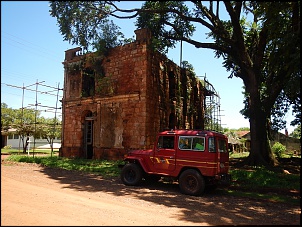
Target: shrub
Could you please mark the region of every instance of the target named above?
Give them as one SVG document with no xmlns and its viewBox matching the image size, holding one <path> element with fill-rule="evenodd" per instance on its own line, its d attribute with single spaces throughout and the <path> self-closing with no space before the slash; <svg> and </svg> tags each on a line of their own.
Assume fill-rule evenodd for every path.
<svg viewBox="0 0 302 227">
<path fill-rule="evenodd" d="M 272 149 L 273 153 L 279 158 L 281 158 L 282 154 L 286 151 L 286 146 L 283 145 L 279 142 L 277 142 L 273 145 Z"/>
</svg>

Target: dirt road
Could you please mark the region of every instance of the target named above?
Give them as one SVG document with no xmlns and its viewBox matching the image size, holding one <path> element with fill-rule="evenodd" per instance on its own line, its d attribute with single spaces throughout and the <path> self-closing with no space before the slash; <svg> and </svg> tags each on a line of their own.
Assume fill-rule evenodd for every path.
<svg viewBox="0 0 302 227">
<path fill-rule="evenodd" d="M 114 179 L 104 179 L 97 175 L 44 167 L 35 164 L 21 163 L 13 163 L 2 161 L 1 166 L 1 226 L 50 226 L 85 226 L 89 225 L 100 226 L 126 225 L 155 226 L 171 226 L 188 225 L 192 226 L 227 225 L 300 225 L 301 206 L 294 206 L 286 204 L 240 198 L 223 195 L 218 192 L 205 194 L 201 197 L 193 197 L 180 194 L 177 184 L 167 184 L 159 183 L 153 186 L 147 185 L 139 187 L 128 187 L 123 185 L 118 178 Z"/>
</svg>

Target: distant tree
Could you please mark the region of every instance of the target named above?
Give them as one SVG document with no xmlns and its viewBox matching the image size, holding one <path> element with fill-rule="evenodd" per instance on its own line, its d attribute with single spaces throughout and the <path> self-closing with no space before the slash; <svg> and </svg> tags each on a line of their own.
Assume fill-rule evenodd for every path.
<svg viewBox="0 0 302 227">
<path fill-rule="evenodd" d="M 240 127 L 240 129 L 239 127 L 237 131 L 249 131 L 251 129 L 248 127 Z"/>
<path fill-rule="evenodd" d="M 33 109 L 24 108 L 18 109 L 9 108 L 7 104 L 5 103 L 1 103 L 1 130 L 8 131 L 8 129 L 15 129 L 17 134 L 20 136 L 20 141 L 22 145 L 23 154 L 24 153 L 26 153 L 28 146 L 30 141 L 29 140 L 30 136 L 34 136 L 36 131 L 38 130 L 37 127 L 41 112 L 41 111 Z"/>
<path fill-rule="evenodd" d="M 221 19 L 219 10 L 221 2 L 217 1 L 215 6 L 213 1 L 206 2 L 200 1 L 151 1 L 145 2 L 141 8 L 124 10 L 118 8 L 113 1 L 69 2 L 50 1 L 51 16 L 56 17 L 62 34 L 65 40 L 82 45 L 86 48 L 90 41 L 101 31 L 97 26 L 101 25 L 103 21 L 107 21 L 110 15 L 116 18 L 137 18 L 137 28 L 149 28 L 153 34 L 152 46 L 162 52 L 167 52 L 168 48 L 173 48 L 177 42 L 181 40 L 193 45 L 197 48 L 203 48 L 212 49 L 215 53 L 215 57 L 223 59 L 223 65 L 230 74 L 229 78 L 236 77 L 241 78 L 244 84 L 246 96 L 246 107 L 243 113 L 250 121 L 251 145 L 251 151 L 247 160 L 247 165 L 276 165 L 277 161 L 272 152 L 269 140 L 269 131 L 271 127 L 271 117 L 278 108 L 275 107 L 278 98 L 282 92 L 289 98 L 290 84 L 301 80 L 300 61 L 300 1 L 294 2 L 258 2 L 254 1 L 234 2 L 227 1 L 223 2 L 227 18 Z M 208 37 L 212 38 L 213 42 L 204 42 L 204 37 L 194 37 L 195 24 L 209 29 Z M 300 86 L 292 94 L 295 101 L 300 91 Z M 119 16 L 119 12 L 132 13 L 127 16 Z M 302 105 L 298 102 L 295 108 Z M 250 16 L 249 21 L 245 15 Z"/>
<path fill-rule="evenodd" d="M 35 122 L 38 117 L 39 117 L 40 113 L 40 111 L 36 111 L 35 109 L 29 109 L 25 108 L 20 110 L 21 109 L 16 110 L 17 118 L 13 125 L 21 139 L 22 144 L 23 148 L 23 154 L 24 152 L 25 154 L 29 144 L 29 140 L 30 136 L 34 135 L 35 129 Z"/>
<path fill-rule="evenodd" d="M 10 109 L 6 103 L 1 103 L 1 131 L 7 131 L 13 127 L 11 126 L 15 123 L 16 119 L 16 112 L 11 107 Z"/>
<path fill-rule="evenodd" d="M 59 119 L 53 118 L 48 118 L 40 117 L 39 120 L 38 125 L 35 132 L 37 132 L 33 135 L 38 138 L 39 137 L 40 137 L 47 140 L 51 148 L 51 157 L 53 153 L 53 143 L 55 139 L 56 138 L 61 137 L 61 122 Z"/>
<path fill-rule="evenodd" d="M 297 126 L 292 133 L 291 133 L 288 135 L 294 138 L 301 139 L 301 124 Z"/>
</svg>

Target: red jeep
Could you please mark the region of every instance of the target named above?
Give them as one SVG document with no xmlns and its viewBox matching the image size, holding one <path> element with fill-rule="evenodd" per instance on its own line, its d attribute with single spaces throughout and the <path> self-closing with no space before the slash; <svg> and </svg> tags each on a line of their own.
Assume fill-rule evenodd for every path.
<svg viewBox="0 0 302 227">
<path fill-rule="evenodd" d="M 194 195 L 200 195 L 204 192 L 206 185 L 214 188 L 221 183 L 229 185 L 231 177 L 228 173 L 229 167 L 229 163 L 228 142 L 227 137 L 220 133 L 212 131 L 190 130 L 173 130 L 160 132 L 157 136 L 157 139 L 152 150 L 134 150 L 129 152 L 124 159 L 125 163 L 121 171 L 121 179 L 124 184 L 132 186 L 137 185 L 143 180 L 150 181 L 157 181 L 164 177 L 171 178 L 178 181 L 180 190 L 183 194 Z"/>
</svg>

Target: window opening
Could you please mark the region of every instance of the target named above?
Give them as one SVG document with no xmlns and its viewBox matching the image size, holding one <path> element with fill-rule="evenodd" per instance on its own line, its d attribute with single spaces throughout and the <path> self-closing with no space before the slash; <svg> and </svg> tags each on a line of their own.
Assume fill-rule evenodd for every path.
<svg viewBox="0 0 302 227">
<path fill-rule="evenodd" d="M 214 137 L 210 137 L 209 140 L 209 152 L 216 152 L 215 143 L 215 138 Z"/>
<path fill-rule="evenodd" d="M 221 152 L 227 152 L 227 150 L 226 141 L 224 140 L 219 139 L 218 142 L 218 151 Z"/>
<path fill-rule="evenodd" d="M 175 76 L 173 72 L 171 70 L 168 75 L 169 81 L 169 98 L 170 100 L 176 97 L 176 85 Z"/>
<path fill-rule="evenodd" d="M 192 149 L 192 137 L 190 137 L 180 136 L 179 141 L 179 148 L 184 150 L 187 149 Z"/>
<path fill-rule="evenodd" d="M 178 145 L 180 149 L 185 150 L 202 151 L 204 151 L 205 138 L 204 137 L 200 137 L 184 136 L 180 136 L 179 141 L 179 145 Z"/>
<path fill-rule="evenodd" d="M 193 140 L 193 150 L 202 151 L 204 151 L 205 138 L 203 137 L 204 138 L 198 137 L 194 137 Z"/>
<path fill-rule="evenodd" d="M 90 113 L 86 115 L 85 120 L 84 138 L 84 146 L 86 154 L 86 158 L 88 159 L 92 159 L 93 155 L 93 119 L 91 111 Z"/>
<path fill-rule="evenodd" d="M 174 136 L 160 136 L 158 141 L 157 148 L 170 149 L 174 149 Z"/>
<path fill-rule="evenodd" d="M 86 141 L 87 145 L 93 144 L 92 143 L 92 121 L 87 121 L 86 136 L 87 134 Z"/>
<path fill-rule="evenodd" d="M 91 69 L 88 68 L 84 70 L 82 76 L 82 97 L 86 97 L 93 96 L 95 92 L 95 82 L 94 77 L 95 79 L 94 73 L 95 72 Z"/>
</svg>

